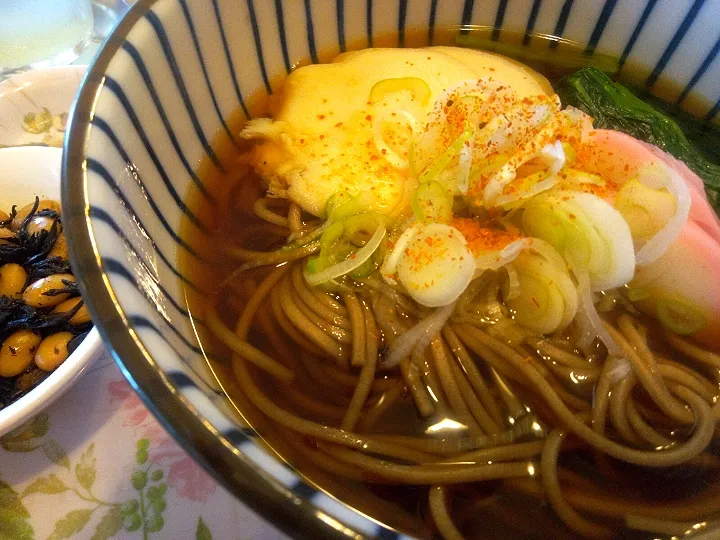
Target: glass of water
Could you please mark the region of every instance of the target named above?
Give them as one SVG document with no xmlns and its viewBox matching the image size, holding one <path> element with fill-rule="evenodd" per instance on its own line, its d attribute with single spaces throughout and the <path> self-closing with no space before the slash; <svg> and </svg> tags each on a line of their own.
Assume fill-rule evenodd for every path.
<svg viewBox="0 0 720 540">
<path fill-rule="evenodd" d="M 93 14 L 91 0 L 0 0 L 0 77 L 25 68 L 67 64 L 75 60 L 89 42 L 93 31 Z"/>
</svg>

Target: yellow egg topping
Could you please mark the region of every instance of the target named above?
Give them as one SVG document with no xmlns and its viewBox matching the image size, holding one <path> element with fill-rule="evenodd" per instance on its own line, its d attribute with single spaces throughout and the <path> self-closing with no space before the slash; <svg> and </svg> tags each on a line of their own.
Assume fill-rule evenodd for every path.
<svg viewBox="0 0 720 540">
<path fill-rule="evenodd" d="M 371 193 L 375 209 L 389 215 L 415 186 L 408 169 L 410 141 L 432 109 L 435 102 L 447 89 L 467 81 L 484 80 L 510 89 L 520 99 L 544 94 L 552 90 L 545 79 L 528 68 L 504 57 L 485 52 L 447 47 L 433 47 L 422 49 L 370 49 L 341 54 L 332 63 L 306 66 L 289 75 L 279 95 L 279 106 L 273 120 L 259 119 L 249 123 L 242 135 L 259 140 L 252 153 L 251 162 L 258 173 L 267 181 L 272 195 L 290 198 L 311 214 L 324 217 L 327 200 L 336 193 Z"/>
</svg>

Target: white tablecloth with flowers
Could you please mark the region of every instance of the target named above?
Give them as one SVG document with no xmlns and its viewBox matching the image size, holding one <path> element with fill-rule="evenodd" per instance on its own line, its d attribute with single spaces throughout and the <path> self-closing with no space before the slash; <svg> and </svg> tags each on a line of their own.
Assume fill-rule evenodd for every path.
<svg viewBox="0 0 720 540">
<path fill-rule="evenodd" d="M 92 365 L 73 388 L 47 409 L 22 426 L 0 438 L 0 540 L 58 539 L 203 539 L 282 539 L 283 535 L 251 512 L 220 486 L 181 449 L 141 402 L 107 353 Z"/>
</svg>

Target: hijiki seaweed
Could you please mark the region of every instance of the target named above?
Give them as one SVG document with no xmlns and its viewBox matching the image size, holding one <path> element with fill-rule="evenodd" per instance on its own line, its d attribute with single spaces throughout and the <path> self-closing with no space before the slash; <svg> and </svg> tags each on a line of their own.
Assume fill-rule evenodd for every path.
<svg viewBox="0 0 720 540">
<path fill-rule="evenodd" d="M 61 355 L 67 356 L 74 350 L 86 335 L 92 326 L 83 303 L 79 296 L 77 284 L 71 274 L 70 263 L 62 249 L 57 249 L 57 254 L 53 253 L 54 248 L 64 242 L 62 221 L 58 204 L 43 204 L 37 196 L 17 229 L 13 231 L 13 223 L 18 223 L 18 211 L 15 205 L 5 219 L 0 220 L 0 284 L 3 277 L 2 270 L 7 265 L 17 265 L 24 270 L 26 277 L 20 289 L 8 295 L 4 286 L 0 298 L 0 342 L 4 344 L 7 339 L 21 331 L 31 331 L 36 341 L 60 335 L 63 342 L 60 346 L 53 346 L 54 352 L 62 349 Z M 31 361 L 21 372 L 13 376 L 0 376 L 0 410 L 20 398 L 45 379 L 53 369 L 41 369 L 35 361 Z M 44 287 L 41 281 L 52 277 L 54 283 Z M 40 299 L 32 302 L 29 287 L 37 289 L 33 298 Z M 39 343 L 29 351 L 33 356 L 40 347 Z M 7 354 L 14 355 L 17 351 L 10 347 Z M 18 273 L 22 276 L 22 271 L 16 267 Z M 56 209 L 43 206 L 58 206 Z"/>
</svg>

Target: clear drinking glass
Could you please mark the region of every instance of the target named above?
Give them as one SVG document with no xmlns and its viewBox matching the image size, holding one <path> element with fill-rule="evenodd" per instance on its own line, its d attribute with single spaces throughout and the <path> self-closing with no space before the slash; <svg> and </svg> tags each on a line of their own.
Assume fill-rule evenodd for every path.
<svg viewBox="0 0 720 540">
<path fill-rule="evenodd" d="M 75 60 L 89 42 L 93 32 L 93 14 L 91 0 L 0 0 L 0 76 L 28 67 L 37 67 L 70 63 Z"/>
</svg>

